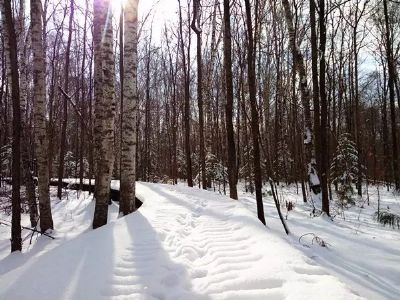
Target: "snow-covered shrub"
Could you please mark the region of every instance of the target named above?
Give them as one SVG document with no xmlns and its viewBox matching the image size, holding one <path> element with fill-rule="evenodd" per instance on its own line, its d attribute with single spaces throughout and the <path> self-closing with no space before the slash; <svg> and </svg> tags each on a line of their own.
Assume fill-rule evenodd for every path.
<svg viewBox="0 0 400 300">
<path fill-rule="evenodd" d="M 163 175 L 161 179 L 161 183 L 166 184 L 173 184 L 173 182 L 171 178 L 170 179 L 168 175 Z"/>
<path fill-rule="evenodd" d="M 395 214 L 388 211 L 382 211 L 380 212 L 375 212 L 374 217 L 374 219 L 384 225 L 384 226 L 388 225 L 392 227 L 393 228 L 398 227 L 396 228 L 400 229 L 400 216 Z"/>
<path fill-rule="evenodd" d="M 215 155 L 211 153 L 207 153 L 205 165 L 206 165 L 206 176 L 208 180 L 215 181 L 222 183 L 225 181 L 226 184 L 228 177 L 228 176 L 226 167 L 218 159 Z"/>
</svg>

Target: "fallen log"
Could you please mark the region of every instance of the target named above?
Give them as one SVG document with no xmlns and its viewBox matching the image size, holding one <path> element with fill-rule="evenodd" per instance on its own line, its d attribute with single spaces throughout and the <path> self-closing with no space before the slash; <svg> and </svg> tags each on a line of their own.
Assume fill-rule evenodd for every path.
<svg viewBox="0 0 400 300">
<path fill-rule="evenodd" d="M 62 182 L 63 188 L 67 188 L 73 190 L 80 190 L 80 183 L 78 182 L 69 183 L 64 181 Z M 119 202 L 120 198 L 120 191 L 117 189 L 110 188 L 110 200 L 114 201 Z M 90 185 L 86 183 L 82 183 L 82 191 L 88 191 L 92 193 L 94 192 L 94 185 L 92 184 Z M 135 204 L 136 208 L 138 208 L 142 205 L 142 201 L 141 201 L 137 198 L 135 198 Z M 56 180 L 50 180 L 50 186 L 58 186 L 58 181 Z"/>
</svg>

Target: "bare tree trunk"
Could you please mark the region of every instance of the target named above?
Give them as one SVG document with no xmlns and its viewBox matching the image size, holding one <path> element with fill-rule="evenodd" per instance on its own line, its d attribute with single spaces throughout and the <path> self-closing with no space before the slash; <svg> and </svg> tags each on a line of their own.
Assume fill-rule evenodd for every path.
<svg viewBox="0 0 400 300">
<path fill-rule="evenodd" d="M 12 153 L 12 217 L 11 240 L 11 252 L 17 251 L 21 251 L 22 247 L 21 232 L 21 210 L 20 187 L 20 140 L 21 124 L 20 105 L 19 82 L 18 68 L 17 49 L 17 40 L 13 21 L 11 5 L 11 1 L 2 1 L 1 6 L 1 11 L 2 17 L 6 24 L 6 29 L 8 36 L 9 57 L 12 85 L 11 84 L 12 92 L 13 116 L 13 130 Z"/>
<path fill-rule="evenodd" d="M 64 13 L 64 18 L 57 30 L 54 43 L 52 56 L 50 65 L 51 69 L 51 77 L 49 97 L 49 127 L 48 131 L 49 143 L 48 155 L 49 167 L 49 178 L 51 179 L 53 176 L 53 167 L 54 149 L 55 129 L 54 112 L 55 108 L 54 105 L 56 84 L 58 73 L 58 58 L 60 45 L 59 41 L 61 37 L 60 31 L 64 23 L 65 15 Z"/>
<path fill-rule="evenodd" d="M 172 168 L 171 172 L 173 184 L 177 184 L 177 123 L 177 114 L 176 93 L 177 95 L 176 88 L 176 78 L 177 62 L 174 67 L 170 45 L 169 40 L 167 36 L 167 31 L 165 31 L 167 48 L 168 54 L 170 71 L 169 74 L 171 78 L 172 82 L 172 99 L 171 103 L 172 109 L 172 120 L 171 124 L 172 134 Z M 175 59 L 178 60 L 178 54 Z M 177 51 L 178 53 L 178 48 Z"/>
<path fill-rule="evenodd" d="M 9 32 L 6 18 L 2 16 L 2 27 L 6 30 L 2 30 L 2 34 L 4 43 L 4 51 L 5 65 L 6 85 L 6 92 L 10 93 L 12 89 L 12 79 L 11 68 L 10 55 L 11 48 L 10 50 Z M 5 2 L 7 2 L 7 0 L 0 0 L 0 11 L 1 15 L 6 16 L 5 6 Z M 10 109 L 10 113 L 12 116 L 12 109 L 13 107 L 11 105 Z M 15 33 L 15 28 L 14 31 Z"/>
<path fill-rule="evenodd" d="M 45 59 L 42 36 L 42 7 L 41 0 L 31 0 L 31 29 L 33 56 L 34 92 L 34 112 L 35 134 L 35 146 L 38 168 L 38 183 L 39 201 L 40 223 L 41 233 L 49 229 L 53 229 L 53 221 L 52 217 L 49 193 L 49 187 L 48 150 L 48 140 L 46 128 L 46 100 Z"/>
<path fill-rule="evenodd" d="M 20 0 L 19 14 L 18 19 L 18 40 L 20 68 L 20 77 L 19 75 L 20 89 L 21 125 L 22 129 L 21 134 L 21 158 L 23 170 L 24 186 L 25 184 L 29 210 L 31 227 L 35 227 L 37 223 L 38 214 L 36 200 L 35 185 L 33 175 L 31 168 L 31 157 L 29 151 L 30 148 L 28 134 L 29 136 L 29 129 L 27 117 L 27 93 L 28 91 L 27 68 L 26 62 L 27 58 L 27 45 L 25 29 L 25 0 Z"/>
<path fill-rule="evenodd" d="M 299 78 L 299 86 L 304 112 L 304 120 L 305 126 L 304 131 L 305 158 L 307 165 L 309 185 L 314 196 L 314 198 L 319 194 L 319 190 L 314 188 L 315 182 L 311 179 L 315 176 L 318 176 L 315 166 L 315 158 L 313 144 L 313 135 L 310 105 L 312 95 L 307 83 L 307 78 L 306 69 L 303 56 L 296 41 L 296 33 L 293 24 L 293 18 L 288 0 L 281 0 L 285 11 L 285 16 L 289 34 L 289 38 L 295 64 Z M 302 185 L 303 195 L 305 195 L 304 187 Z"/>
<path fill-rule="evenodd" d="M 85 21 L 84 20 L 83 49 L 82 57 L 81 72 L 81 111 L 82 117 L 80 120 L 80 139 L 79 162 L 79 178 L 80 189 L 81 191 L 83 188 L 84 164 L 83 162 L 85 143 L 85 128 L 84 124 L 86 117 L 86 111 L 84 106 L 85 94 L 85 74 L 86 50 L 87 25 L 87 23 L 89 10 L 88 5 L 88 0 L 86 0 Z"/>
<path fill-rule="evenodd" d="M 382 138 L 383 146 L 382 144 L 383 156 L 384 179 L 384 180 L 386 184 L 389 184 L 390 178 L 391 177 L 390 164 L 389 136 L 387 110 L 387 91 L 385 87 L 386 79 L 386 72 L 385 68 L 383 68 L 384 72 L 383 76 L 384 82 L 384 86 L 382 87 L 382 91 L 380 94 L 380 90 L 378 87 L 378 96 L 379 94 L 382 102 L 381 112 L 382 116 L 381 120 L 382 126 Z"/>
<path fill-rule="evenodd" d="M 66 151 L 66 133 L 68 117 L 68 101 L 67 97 L 69 90 L 69 74 L 70 56 L 70 52 L 72 37 L 72 26 L 74 14 L 74 0 L 70 0 L 70 14 L 68 32 L 68 39 L 66 49 L 66 60 L 64 68 L 65 68 L 64 79 L 64 91 L 67 95 L 64 95 L 63 106 L 63 112 L 61 133 L 60 148 L 59 160 L 58 173 L 58 186 L 57 195 L 59 199 L 61 199 L 62 189 L 62 182 L 64 174 L 64 158 Z"/>
<path fill-rule="evenodd" d="M 353 29 L 353 45 L 354 67 L 354 77 L 355 109 L 355 137 L 357 148 L 357 156 L 358 154 L 357 161 L 358 167 L 357 182 L 356 184 L 358 195 L 362 197 L 362 166 L 361 162 L 362 148 L 361 144 L 362 138 L 361 124 L 359 91 L 358 66 L 358 59 L 357 36 L 357 25 L 355 25 Z M 358 9 L 356 9 L 356 19 L 357 15 Z"/>
<path fill-rule="evenodd" d="M 93 223 L 94 229 L 104 225 L 107 223 L 110 186 L 114 156 L 113 155 L 114 133 L 115 104 L 114 93 L 114 80 L 115 74 L 113 44 L 112 11 L 111 0 L 94 0 L 94 31 L 93 35 L 94 45 L 94 61 L 95 97 L 96 101 L 95 112 L 95 132 L 96 158 L 96 202 Z"/>
<path fill-rule="evenodd" d="M 137 86 L 137 29 L 138 7 L 138 1 L 134 0 L 126 3 L 124 11 L 124 38 L 125 42 L 124 47 L 124 74 L 123 78 L 124 86 L 123 94 L 124 104 L 124 110 L 122 113 L 122 138 L 121 161 L 121 186 L 120 213 L 127 215 L 135 210 L 135 193 L 136 165 L 135 161 L 136 155 L 136 127 L 138 99 Z"/>
<path fill-rule="evenodd" d="M 326 85 L 325 81 L 326 75 L 326 63 L 325 59 L 326 39 L 325 5 L 325 0 L 319 0 L 319 24 L 320 26 L 319 31 L 320 35 L 319 46 L 320 75 L 319 87 L 321 110 L 321 121 L 320 135 L 321 149 L 320 157 L 321 179 L 322 201 L 322 211 L 326 213 L 329 217 L 329 209 L 328 186 L 327 178 L 328 176 L 328 159 L 329 161 L 328 152 L 328 139 L 327 141 L 328 129 L 327 115 L 328 113 L 327 108 L 327 104 Z"/>
<path fill-rule="evenodd" d="M 318 65 L 319 55 L 317 43 L 317 38 L 316 7 L 315 0 L 310 0 L 310 12 L 311 34 L 312 69 L 313 95 L 314 121 L 314 137 L 315 161 L 315 165 L 317 172 L 321 177 L 314 176 L 313 183 L 311 187 L 314 194 L 319 194 L 322 196 L 317 200 L 322 201 L 323 196 L 322 193 L 322 179 L 321 158 L 322 147 L 321 144 L 321 131 L 322 133 L 321 124 L 320 101 L 320 92 L 318 70 Z"/>
<path fill-rule="evenodd" d="M 119 65 L 120 87 L 120 120 L 119 126 L 120 124 L 119 133 L 120 142 L 119 165 L 119 178 L 121 181 L 122 175 L 122 157 L 123 135 L 123 131 L 122 129 L 123 125 L 123 113 L 124 109 L 123 105 L 124 99 L 123 100 L 124 84 L 124 57 L 123 59 L 124 52 L 124 48 L 123 50 L 124 44 L 124 5 L 125 4 L 121 3 L 120 11 L 119 24 Z"/>
<path fill-rule="evenodd" d="M 89 194 L 91 193 L 92 189 L 92 179 L 94 171 L 93 172 L 94 166 L 94 155 L 95 157 L 94 149 L 94 145 L 96 142 L 94 135 L 93 116 L 93 71 L 94 50 L 92 46 L 91 56 L 90 54 L 89 73 L 89 116 L 90 132 L 88 133 L 89 137 Z M 93 47 L 94 43 L 92 43 Z"/>
<path fill-rule="evenodd" d="M 199 124 L 200 146 L 200 154 L 201 176 L 202 188 L 206 189 L 205 159 L 204 133 L 204 127 L 203 104 L 203 85 L 202 68 L 203 70 L 202 61 L 202 48 L 201 50 L 202 42 L 202 33 L 200 27 L 200 21 L 201 17 L 200 10 L 200 0 L 193 0 L 193 18 L 192 22 L 191 27 L 196 34 L 197 38 L 197 96 L 199 112 Z"/>
<path fill-rule="evenodd" d="M 315 142 L 314 147 L 315 150 L 316 166 L 320 174 L 320 152 L 321 154 L 320 145 L 320 110 L 319 93 L 318 70 L 318 55 L 317 42 L 316 19 L 316 13 L 315 0 L 310 0 L 310 13 L 311 35 L 311 41 L 312 63 L 312 71 L 313 93 L 314 121 L 314 138 Z M 318 189 L 316 187 L 316 192 L 319 193 L 320 186 Z"/>
<path fill-rule="evenodd" d="M 250 0 L 245 0 L 246 13 L 247 33 L 248 36 L 247 47 L 248 79 L 251 111 L 251 123 L 253 146 L 254 181 L 255 181 L 256 198 L 257 206 L 257 212 L 259 220 L 265 225 L 266 224 L 265 220 L 262 196 L 262 174 L 259 141 L 259 126 L 256 95 L 256 80 L 255 67 L 254 48 L 253 33 L 251 11 Z"/>
<path fill-rule="evenodd" d="M 393 55 L 392 42 L 390 34 L 389 22 L 389 18 L 387 4 L 387 0 L 383 0 L 385 21 L 385 31 L 386 47 L 386 51 L 388 66 L 388 80 L 390 113 L 391 117 L 392 145 L 392 153 L 393 151 L 392 161 L 394 177 L 395 189 L 400 192 L 400 179 L 398 161 L 397 138 L 396 112 L 395 103 L 395 93 L 394 89 L 395 73 L 395 67 Z"/>
<path fill-rule="evenodd" d="M 189 187 L 193 187 L 192 168 L 191 152 L 190 141 L 190 79 L 189 68 L 190 60 L 186 61 L 186 56 L 184 43 L 183 30 L 182 10 L 180 0 L 178 0 L 179 6 L 179 22 L 180 40 L 180 44 L 182 55 L 182 62 L 184 74 L 184 123 L 185 131 L 184 129 L 185 143 L 186 165 L 187 181 Z M 189 45 L 190 43 L 190 31 L 189 34 Z M 188 48 L 188 53 L 190 53 L 189 46 Z"/>
<path fill-rule="evenodd" d="M 3 41 L 1 44 L 1 53 L 0 57 L 1 63 L 1 76 L 0 97 L 0 106 L 2 110 L 2 114 L 4 117 L 4 124 L 8 124 L 8 117 L 7 107 L 8 105 L 6 96 L 5 98 L 6 80 L 6 65 L 5 67 L 6 62 L 4 50 L 4 39 L 3 37 Z M 8 126 L 3 126 L 2 130 L 0 132 L 0 142 L 2 146 L 7 144 L 8 136 Z M 3 5 L 1 1 L 4 1 L 2 0 L 1 0 L 0 5 Z M 3 24 L 0 24 L 3 29 Z M 2 14 L 1 10 L 0 14 Z"/>
<path fill-rule="evenodd" d="M 143 168 L 143 179 L 146 181 L 150 181 L 151 165 L 151 134 L 152 130 L 151 119 L 151 113 L 150 84 L 150 74 L 151 52 L 151 48 L 152 38 L 151 34 L 147 41 L 146 74 L 146 78 L 145 107 L 145 122 L 144 139 L 144 143 Z"/>
<path fill-rule="evenodd" d="M 232 67 L 232 50 L 230 16 L 230 0 L 224 0 L 224 59 L 226 98 L 225 114 L 226 124 L 228 163 L 228 175 L 230 194 L 231 199 L 238 199 L 237 190 L 237 163 L 233 124 L 232 117 L 233 119 L 233 90 Z"/>
</svg>

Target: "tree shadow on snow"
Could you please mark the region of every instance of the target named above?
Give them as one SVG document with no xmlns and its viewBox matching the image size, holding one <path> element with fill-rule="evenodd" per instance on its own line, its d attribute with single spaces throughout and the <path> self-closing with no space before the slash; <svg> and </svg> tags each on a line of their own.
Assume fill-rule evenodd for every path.
<svg viewBox="0 0 400 300">
<path fill-rule="evenodd" d="M 2 283 L 0 294 L 0 299 L 90 299 L 109 298 L 123 296 L 131 298 L 156 299 L 207 299 L 206 297 L 195 293 L 192 289 L 190 276 L 184 266 L 171 260 L 169 254 L 160 241 L 163 235 L 158 234 L 148 220 L 138 211 L 133 214 L 120 219 L 115 223 L 105 226 L 81 236 L 62 245 L 41 256 L 31 263 L 27 262 L 23 270 L 16 270 L 16 273 L 10 272 Z"/>
</svg>

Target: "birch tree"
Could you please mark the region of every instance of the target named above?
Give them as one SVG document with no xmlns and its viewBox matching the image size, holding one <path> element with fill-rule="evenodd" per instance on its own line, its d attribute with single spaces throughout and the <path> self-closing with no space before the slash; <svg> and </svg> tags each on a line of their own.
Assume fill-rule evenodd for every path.
<svg viewBox="0 0 400 300">
<path fill-rule="evenodd" d="M 135 160 L 136 156 L 136 147 L 137 143 L 136 138 L 137 107 L 138 103 L 137 82 L 137 30 L 138 8 L 138 0 L 127 0 L 124 10 L 124 54 L 123 80 L 124 84 L 123 95 L 124 102 L 123 111 L 121 111 L 122 119 L 122 133 L 121 166 L 121 187 L 120 212 L 124 215 L 128 214 L 135 210 L 135 196 L 136 164 Z"/>
<path fill-rule="evenodd" d="M 285 12 L 285 18 L 289 35 L 289 41 L 292 52 L 295 67 L 299 77 L 299 86 L 301 98 L 304 110 L 304 139 L 306 163 L 307 163 L 308 177 L 311 191 L 315 197 L 319 194 L 319 190 L 314 190 L 314 185 L 319 183 L 317 172 L 315 166 L 315 157 L 313 149 L 313 145 L 312 124 L 310 106 L 312 95 L 307 83 L 307 74 L 303 55 L 296 40 L 296 34 L 293 22 L 293 17 L 288 0 L 282 0 L 282 4 Z"/>
<path fill-rule="evenodd" d="M 41 0 L 31 0 L 31 33 L 33 57 L 33 77 L 34 121 L 35 143 L 35 149 L 38 167 L 38 186 L 39 198 L 40 228 L 43 233 L 49 229 L 53 229 L 53 224 L 49 194 L 49 180 L 48 157 L 47 153 L 48 149 L 48 139 L 46 131 L 46 82 L 45 77 L 46 71 L 42 30 L 42 5 Z"/>
<path fill-rule="evenodd" d="M 115 70 L 114 61 L 113 42 L 112 11 L 111 0 L 94 0 L 94 26 L 93 33 L 94 55 L 94 94 L 96 103 L 95 106 L 95 128 L 96 164 L 96 171 L 95 194 L 96 200 L 93 224 L 94 229 L 104 225 L 107 223 L 108 206 L 110 190 L 110 184 L 114 157 L 113 155 L 115 110 L 114 85 Z"/>
<path fill-rule="evenodd" d="M 23 170 L 23 176 L 29 207 L 30 219 L 31 227 L 35 227 L 37 224 L 38 213 L 37 208 L 34 179 L 32 169 L 32 158 L 30 154 L 29 136 L 29 122 L 27 110 L 28 87 L 27 52 L 29 36 L 26 35 L 25 28 L 25 0 L 21 0 L 19 1 L 18 28 L 18 56 L 20 64 L 19 69 L 20 96 L 21 118 L 21 124 L 22 128 L 21 135 L 21 158 Z"/>
</svg>

